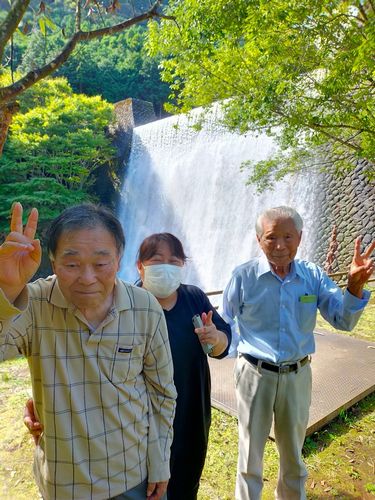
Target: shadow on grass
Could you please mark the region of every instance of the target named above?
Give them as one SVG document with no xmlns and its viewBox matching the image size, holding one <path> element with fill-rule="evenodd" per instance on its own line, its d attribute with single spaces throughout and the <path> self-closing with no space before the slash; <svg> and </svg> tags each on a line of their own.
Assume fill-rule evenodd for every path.
<svg viewBox="0 0 375 500">
<path fill-rule="evenodd" d="M 359 424 L 362 418 L 375 410 L 375 391 L 349 409 L 343 411 L 331 422 L 326 426 L 306 438 L 303 449 L 303 456 L 306 457 L 319 452 L 328 446 L 340 436 L 344 435 L 352 428 Z M 338 497 L 341 498 L 356 498 L 354 497 Z M 320 497 L 310 497 L 313 498 L 322 498 Z"/>
</svg>

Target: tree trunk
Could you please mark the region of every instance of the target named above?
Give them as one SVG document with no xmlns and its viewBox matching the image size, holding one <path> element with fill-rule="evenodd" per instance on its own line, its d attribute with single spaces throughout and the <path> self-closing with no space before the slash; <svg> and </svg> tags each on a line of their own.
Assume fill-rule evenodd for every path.
<svg viewBox="0 0 375 500">
<path fill-rule="evenodd" d="M 18 112 L 19 108 L 19 104 L 15 102 L 7 103 L 0 107 L 0 156 L 1 156 L 5 142 L 7 137 L 8 131 L 10 125 L 14 114 Z"/>
</svg>

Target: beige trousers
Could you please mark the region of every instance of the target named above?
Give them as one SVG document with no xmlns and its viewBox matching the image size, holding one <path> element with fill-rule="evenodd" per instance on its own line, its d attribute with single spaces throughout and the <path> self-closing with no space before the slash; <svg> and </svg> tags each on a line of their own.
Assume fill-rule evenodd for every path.
<svg viewBox="0 0 375 500">
<path fill-rule="evenodd" d="M 280 460 L 278 483 L 274 496 L 279 500 L 306 500 L 304 484 L 307 478 L 307 471 L 304 465 L 301 452 L 305 437 L 311 400 L 311 367 L 309 362 L 295 372 L 279 374 L 253 365 L 241 356 L 236 361 L 234 371 L 238 411 L 239 435 L 239 449 L 235 500 L 260 500 L 263 484 L 263 457 L 265 445 L 269 435 L 273 418 L 274 424 L 275 440 L 278 448 Z"/>
</svg>

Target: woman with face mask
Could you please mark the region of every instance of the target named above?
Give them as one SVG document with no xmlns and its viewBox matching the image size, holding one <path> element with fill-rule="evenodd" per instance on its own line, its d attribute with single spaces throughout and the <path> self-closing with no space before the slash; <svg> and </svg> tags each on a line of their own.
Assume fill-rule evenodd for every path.
<svg viewBox="0 0 375 500">
<path fill-rule="evenodd" d="M 203 291 L 196 286 L 181 284 L 186 257 L 181 242 L 171 233 L 158 233 L 147 237 L 139 247 L 137 266 L 141 278 L 140 286 L 153 293 L 163 308 L 167 324 L 174 367 L 174 380 L 178 395 L 174 427 L 174 436 L 171 452 L 171 475 L 167 492 L 168 500 L 196 500 L 201 475 L 205 460 L 211 419 L 210 382 L 210 375 L 206 352 L 212 357 L 221 358 L 226 356 L 231 338 L 230 327 L 218 314 Z M 204 326 L 200 328 L 195 328 L 191 319 L 198 314 Z"/>
<path fill-rule="evenodd" d="M 231 331 L 229 326 L 214 309 L 205 293 L 198 287 L 181 283 L 186 256 L 181 243 L 175 236 L 169 233 L 158 233 L 148 237 L 141 243 L 138 254 L 137 265 L 140 276 L 139 285 L 151 292 L 158 300 L 163 309 L 167 324 L 174 368 L 174 380 L 178 395 L 174 423 L 174 436 L 172 445 L 170 466 L 171 472 L 167 493 L 168 500 L 196 500 L 201 475 L 205 461 L 211 420 L 210 373 L 206 353 L 215 358 L 224 358 L 227 354 L 231 339 Z M 25 408 L 24 422 L 36 440 L 42 431 L 40 424 L 35 417 L 31 398 Z M 202 319 L 203 327 L 195 328 L 192 319 L 196 314 Z"/>
</svg>

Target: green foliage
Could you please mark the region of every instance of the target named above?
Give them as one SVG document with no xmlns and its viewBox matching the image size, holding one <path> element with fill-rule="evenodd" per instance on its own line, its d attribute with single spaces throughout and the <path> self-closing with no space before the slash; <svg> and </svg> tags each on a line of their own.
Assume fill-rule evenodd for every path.
<svg viewBox="0 0 375 500">
<path fill-rule="evenodd" d="M 12 203 L 17 200 L 22 202 L 26 210 L 37 205 L 41 214 L 42 222 L 46 223 L 68 206 L 91 198 L 90 187 L 93 181 L 96 169 L 102 165 L 111 161 L 113 150 L 104 130 L 112 118 L 112 106 L 100 98 L 74 94 L 65 79 L 61 79 L 44 80 L 32 88 L 24 97 L 21 103 L 21 112 L 14 117 L 10 130 L 10 135 L 0 161 L 0 231 L 6 231 L 8 227 L 8 215 Z"/>
<path fill-rule="evenodd" d="M 264 132 L 275 137 L 281 148 L 277 156 L 257 165 L 251 180 L 264 189 L 289 172 L 314 163 L 343 174 L 359 160 L 368 160 L 368 176 L 374 179 L 375 147 L 374 61 L 375 43 L 374 4 L 367 0 L 229 0 L 171 0 L 168 13 L 176 18 L 174 22 L 151 23 L 149 46 L 151 53 L 162 55 L 162 77 L 171 84 L 173 105 L 169 104 L 168 110 L 186 112 L 196 106 L 209 106 L 215 101 L 223 101 L 223 120 L 228 129 L 244 133 L 249 131 Z"/>
<path fill-rule="evenodd" d="M 318 446 L 317 444 L 312 437 L 308 436 L 310 437 L 306 437 L 303 448 L 303 451 L 304 455 L 309 455 L 307 454 L 315 452 L 318 450 Z"/>
<path fill-rule="evenodd" d="M 100 95 L 111 103 L 130 97 L 151 101 L 160 110 L 170 91 L 168 85 L 160 80 L 158 58 L 150 56 L 145 48 L 146 26 L 143 24 L 131 27 L 124 32 L 79 44 L 64 65 L 56 71 L 54 75 L 66 77 L 74 91 L 91 95 Z M 62 51 L 66 41 L 66 35 L 74 33 L 74 18 L 68 16 L 69 8 L 60 1 L 56 1 L 45 14 L 34 16 L 29 12 L 23 22 L 30 27 L 30 32 L 26 37 L 20 29 L 14 34 L 13 47 L 13 66 L 21 73 L 36 70 L 58 55 Z M 86 31 L 102 27 L 104 22 L 108 23 L 108 15 L 101 15 L 84 16 L 82 20 L 82 29 Z M 146 2 L 135 2 L 137 10 L 147 10 L 151 5 Z M 119 15 L 110 17 L 111 25 L 124 20 Z M 122 5 L 124 13 L 130 13 L 123 1 Z M 7 55 L 10 57 L 10 47 Z"/>
<path fill-rule="evenodd" d="M 151 58 L 145 48 L 146 27 L 142 26 L 135 26 L 125 32 L 99 40 L 94 40 L 87 44 L 79 46 L 67 63 L 57 73 L 66 77 L 75 91 L 83 92 L 89 95 L 101 95 L 110 102 L 115 102 L 130 97 L 141 99 L 153 102 L 155 106 L 161 108 L 162 104 L 167 98 L 169 91 L 167 84 L 160 81 L 157 58 Z"/>
</svg>

